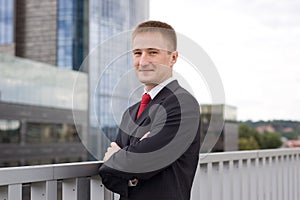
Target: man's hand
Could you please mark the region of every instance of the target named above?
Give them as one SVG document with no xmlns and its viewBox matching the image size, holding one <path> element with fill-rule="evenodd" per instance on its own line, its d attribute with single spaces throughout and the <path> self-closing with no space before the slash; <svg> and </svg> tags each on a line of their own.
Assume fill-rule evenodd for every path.
<svg viewBox="0 0 300 200">
<path fill-rule="evenodd" d="M 104 162 L 108 160 L 114 153 L 118 152 L 121 148 L 114 142 L 112 142 L 110 147 L 107 148 L 107 152 L 106 152 L 104 157 L 103 160 Z"/>
<path fill-rule="evenodd" d="M 145 135 L 141 138 L 140 137 L 140 141 L 141 141 L 149 136 L 150 132 L 145 133 L 147 134 L 143 134 Z"/>
</svg>

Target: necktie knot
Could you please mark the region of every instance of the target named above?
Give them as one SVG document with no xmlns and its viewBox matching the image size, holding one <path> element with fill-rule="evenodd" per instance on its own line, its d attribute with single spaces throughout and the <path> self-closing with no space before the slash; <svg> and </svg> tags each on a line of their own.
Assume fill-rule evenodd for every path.
<svg viewBox="0 0 300 200">
<path fill-rule="evenodd" d="M 142 97 L 141 104 L 148 104 L 151 100 L 151 98 L 149 94 L 145 93 Z"/>
<path fill-rule="evenodd" d="M 138 119 L 139 117 L 148 104 L 151 100 L 151 98 L 149 94 L 145 93 L 142 97 L 142 98 L 138 112 L 137 117 Z"/>
</svg>

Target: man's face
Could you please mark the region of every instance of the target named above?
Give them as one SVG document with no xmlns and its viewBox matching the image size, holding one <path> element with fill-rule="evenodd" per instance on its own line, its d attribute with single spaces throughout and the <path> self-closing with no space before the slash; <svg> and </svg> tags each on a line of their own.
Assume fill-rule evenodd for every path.
<svg viewBox="0 0 300 200">
<path fill-rule="evenodd" d="M 137 77 L 139 81 L 150 87 L 150 89 L 156 85 L 161 83 L 172 76 L 172 68 L 177 59 L 178 53 L 175 51 L 171 53 L 168 49 L 168 44 L 166 39 L 164 39 L 160 32 L 143 32 L 137 34 L 133 40 L 133 58 L 134 66 Z"/>
</svg>

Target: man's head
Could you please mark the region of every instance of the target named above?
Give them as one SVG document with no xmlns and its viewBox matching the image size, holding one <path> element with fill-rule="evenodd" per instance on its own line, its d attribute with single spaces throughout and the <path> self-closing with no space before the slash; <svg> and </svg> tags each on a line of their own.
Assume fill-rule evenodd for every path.
<svg viewBox="0 0 300 200">
<path fill-rule="evenodd" d="M 134 30 L 132 34 L 132 40 L 134 40 L 137 34 L 145 32 L 159 32 L 163 37 L 166 40 L 168 51 L 172 52 L 177 50 L 177 38 L 176 33 L 172 26 L 166 23 L 158 21 L 147 21 L 138 25 Z"/>
<path fill-rule="evenodd" d="M 138 25 L 135 29 L 132 35 L 133 54 L 133 58 L 136 74 L 139 80 L 146 85 L 146 89 L 150 90 L 157 85 L 161 83 L 172 76 L 172 66 L 176 63 L 178 56 L 178 52 L 176 51 L 177 45 L 176 33 L 173 28 L 169 25 L 165 23 L 157 21 L 147 21 Z"/>
</svg>

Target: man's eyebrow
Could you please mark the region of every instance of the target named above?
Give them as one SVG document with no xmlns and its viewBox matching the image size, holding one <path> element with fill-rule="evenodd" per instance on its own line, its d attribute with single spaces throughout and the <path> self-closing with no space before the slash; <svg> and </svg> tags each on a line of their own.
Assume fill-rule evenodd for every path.
<svg viewBox="0 0 300 200">
<path fill-rule="evenodd" d="M 141 51 L 141 49 L 132 49 L 132 51 Z"/>
<path fill-rule="evenodd" d="M 150 51 L 148 50 L 161 50 L 157 48 L 146 48 L 144 49 L 134 49 L 131 51 L 137 51 L 146 50 Z"/>
</svg>

